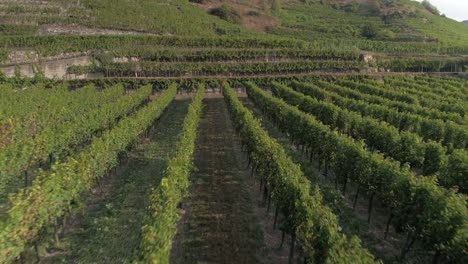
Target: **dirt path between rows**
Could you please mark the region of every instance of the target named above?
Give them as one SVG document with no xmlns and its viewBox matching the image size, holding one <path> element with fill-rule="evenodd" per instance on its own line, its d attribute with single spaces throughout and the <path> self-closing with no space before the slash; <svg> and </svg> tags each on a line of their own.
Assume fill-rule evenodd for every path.
<svg viewBox="0 0 468 264">
<path fill-rule="evenodd" d="M 257 202 L 253 195 L 252 180 L 231 123 L 227 109 L 223 98 L 205 98 L 205 106 L 200 125 L 194 162 L 196 168 L 191 177 L 192 184 L 189 197 L 185 200 L 183 206 L 185 214 L 179 226 L 179 232 L 176 237 L 171 255 L 171 263 L 284 263 L 284 259 L 273 253 L 264 238 L 264 228 L 258 218 L 257 209 Z"/>
</svg>

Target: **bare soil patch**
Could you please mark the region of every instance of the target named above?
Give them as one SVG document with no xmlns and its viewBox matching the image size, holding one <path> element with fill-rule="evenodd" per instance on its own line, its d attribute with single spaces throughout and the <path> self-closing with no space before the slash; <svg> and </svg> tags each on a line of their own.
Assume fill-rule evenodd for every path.
<svg viewBox="0 0 468 264">
<path fill-rule="evenodd" d="M 195 4 L 198 6 L 207 11 L 221 6 L 225 4 L 235 9 L 241 16 L 241 20 L 240 24 L 246 28 L 253 31 L 261 32 L 265 32 L 269 31 L 277 26 L 279 22 L 276 18 L 270 15 L 266 10 L 270 7 L 267 2 L 267 8 L 262 7 L 262 0 L 254 0 L 250 1 L 236 0 L 227 1 L 219 0 L 214 0 L 199 4 Z"/>
</svg>

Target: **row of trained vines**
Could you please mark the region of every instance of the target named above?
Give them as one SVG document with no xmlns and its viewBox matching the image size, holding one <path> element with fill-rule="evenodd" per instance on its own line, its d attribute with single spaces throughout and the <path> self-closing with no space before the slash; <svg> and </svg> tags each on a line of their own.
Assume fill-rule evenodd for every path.
<svg viewBox="0 0 468 264">
<path fill-rule="evenodd" d="M 33 47 L 43 55 L 53 54 L 53 55 L 65 52 L 75 52 L 93 50 L 110 50 L 115 48 L 115 43 L 118 43 L 120 47 L 151 46 L 184 47 L 211 47 L 234 48 L 275 48 L 326 49 L 330 47 L 335 47 L 340 50 L 352 50 L 357 48 L 361 50 L 376 51 L 393 54 L 411 53 L 412 54 L 426 54 L 430 53 L 439 54 L 467 54 L 466 47 L 446 46 L 435 43 L 431 44 L 427 43 L 409 43 L 361 40 L 357 41 L 353 40 L 349 41 L 330 39 L 309 42 L 287 38 L 273 37 L 257 35 L 255 38 L 249 37 L 237 37 L 233 36 L 225 37 L 193 37 L 171 36 L 143 36 L 122 35 L 106 36 L 100 35 L 78 36 L 54 35 L 56 36 L 25 36 L 2 36 L 0 39 L 0 46 L 5 49 L 22 48 L 29 48 Z"/>
<path fill-rule="evenodd" d="M 6 192 L 6 188 L 12 183 L 16 182 L 24 176 L 25 187 L 29 184 L 28 179 L 28 174 L 30 170 L 39 164 L 47 163 L 52 164 L 54 160 L 59 161 L 73 152 L 73 150 L 91 139 L 96 132 L 108 129 L 122 117 L 131 112 L 147 100 L 152 91 L 151 86 L 146 86 L 127 96 L 123 96 L 123 85 L 118 85 L 108 89 L 111 100 L 105 100 L 101 106 L 95 109 L 86 107 L 87 102 L 81 102 L 83 108 L 89 111 L 71 116 L 73 117 L 56 124 L 49 119 L 48 125 L 36 135 L 22 138 L 0 149 L 0 190 Z M 99 94 L 94 92 L 92 96 L 100 98 Z M 66 100 L 67 96 L 60 95 L 61 100 Z M 55 113 L 59 116 L 63 116 L 63 113 Z M 103 94 L 103 98 L 110 97 Z M 79 103 L 75 106 L 79 108 Z M 90 104 L 94 107 L 96 104 Z"/>
<path fill-rule="evenodd" d="M 349 88 L 323 81 L 317 81 L 315 85 L 308 84 L 303 87 L 303 84 L 292 84 L 295 88 L 302 92 L 315 97 L 329 100 L 335 104 L 360 113 L 365 116 L 369 116 L 386 122 L 396 127 L 401 131 L 408 131 L 416 133 L 426 140 L 432 140 L 437 141 L 450 148 L 466 148 L 468 134 L 464 125 L 448 120 L 439 119 L 428 117 L 428 113 L 424 111 L 412 110 L 413 106 L 405 103 L 401 104 L 397 102 L 377 96 L 364 94 Z"/>
<path fill-rule="evenodd" d="M 99 95 L 101 96 L 95 96 L 98 91 L 94 85 L 89 85 L 70 91 L 66 85 L 58 85 L 48 89 L 41 84 L 37 84 L 21 90 L 16 89 L 9 85 L 3 85 L 0 87 L 2 94 L 0 101 L 0 122 L 4 124 L 10 124 L 11 128 L 12 138 L 29 137 L 33 137 L 47 127 L 64 122 L 105 103 L 114 100 L 123 93 L 119 94 L 113 89 L 104 89 Z"/>
<path fill-rule="evenodd" d="M 199 62 L 208 61 L 212 62 L 223 61 L 235 61 L 272 60 L 299 59 L 317 60 L 322 59 L 329 60 L 333 59 L 340 60 L 358 60 L 361 53 L 357 50 L 338 50 L 333 48 L 323 49 L 298 49 L 293 47 L 291 48 L 202 48 L 152 48 L 139 48 L 134 50 L 130 49 L 113 50 L 111 54 L 117 58 L 123 57 L 138 58 L 145 61 L 184 62 Z"/>
<path fill-rule="evenodd" d="M 190 183 L 189 176 L 192 169 L 192 158 L 195 148 L 195 143 L 197 135 L 197 130 L 203 106 L 202 102 L 205 91 L 205 84 L 200 84 L 190 106 L 176 147 L 176 151 L 174 156 L 168 163 L 167 169 L 160 185 L 152 191 L 150 198 L 150 214 L 145 225 L 142 229 L 141 254 L 141 258 L 144 263 L 169 263 L 169 256 L 173 240 L 177 230 L 177 225 L 181 217 L 179 211 L 178 206 L 181 201 L 187 194 Z"/>
<path fill-rule="evenodd" d="M 465 250 L 468 215 L 466 204 L 466 197 L 454 191 L 440 187 L 436 182 L 434 177 L 419 177 L 404 167 L 376 152 L 369 152 L 363 144 L 333 130 L 328 126 L 320 122 L 311 115 L 305 113 L 277 98 L 273 97 L 252 83 L 247 83 L 247 93 L 257 106 L 267 114 L 277 125 L 284 132 L 289 136 L 293 144 L 306 147 L 312 158 L 316 158 L 325 169 L 325 176 L 333 173 L 336 185 L 342 184 L 344 194 L 348 182 L 352 180 L 358 187 L 357 192 L 364 192 L 369 198 L 368 221 L 371 221 L 373 199 L 377 196 L 389 212 L 388 225 L 393 225 L 398 232 L 405 232 L 408 238 L 403 250 L 403 256 L 407 254 L 416 239 L 429 250 L 435 252 L 436 258 L 442 256 L 452 262 L 457 263 L 463 263 L 468 257 Z"/>
<path fill-rule="evenodd" d="M 74 203 L 79 200 L 82 192 L 91 188 L 97 180 L 106 175 L 110 170 L 118 165 L 120 156 L 135 144 L 140 135 L 145 132 L 162 113 L 167 106 L 174 98 L 177 92 L 177 86 L 173 85 L 161 95 L 134 114 L 123 118 L 111 129 L 106 131 L 99 137 L 95 137 L 89 145 L 81 151 L 68 157 L 62 162 L 54 164 L 50 170 L 41 171 L 31 185 L 15 194 L 11 195 L 7 219 L 0 223 L 0 263 L 11 262 L 18 258 L 28 245 L 35 243 L 40 231 L 60 217 L 64 216 Z M 150 88 L 142 88 L 143 91 Z"/>
<path fill-rule="evenodd" d="M 460 89 L 456 89 L 452 90 L 446 85 L 439 85 L 439 84 L 430 86 L 428 82 L 417 81 L 409 78 L 401 77 L 388 77 L 384 78 L 384 82 L 388 88 L 398 90 L 419 96 L 432 98 L 430 99 L 435 100 L 440 100 L 449 102 L 453 103 L 462 104 L 464 99 L 468 99 L 468 95 L 464 94 Z M 368 82 L 371 83 L 378 83 L 376 82 Z"/>
<path fill-rule="evenodd" d="M 99 66 L 94 65 L 86 66 L 75 66 L 68 68 L 68 74 L 102 73 L 106 77 L 178 77 L 187 75 L 192 76 L 219 75 L 231 75 L 235 76 L 240 75 L 279 74 L 290 74 L 305 73 L 321 71 L 357 71 L 364 67 L 363 63 L 358 61 L 346 61 L 324 60 L 313 61 L 305 60 L 297 61 L 259 62 L 245 62 L 241 63 L 221 62 L 168 63 L 156 62 L 146 62 L 112 63 Z"/>
<path fill-rule="evenodd" d="M 399 161 L 402 165 L 406 163 L 424 175 L 437 175 L 440 182 L 449 188 L 459 185 L 460 191 L 466 193 L 467 187 L 463 176 L 464 172 L 462 165 L 468 160 L 468 156 L 465 150 L 459 149 L 447 155 L 443 146 L 436 142 L 431 141 L 425 142 L 416 134 L 409 132 L 400 132 L 393 126 L 372 118 L 363 116 L 357 113 L 325 101 L 321 101 L 309 96 L 296 92 L 292 89 L 279 83 L 273 83 L 272 88 L 274 94 L 289 104 L 297 106 L 301 110 L 314 116 L 321 122 L 330 127 L 357 140 L 364 140 L 365 143 L 369 150 L 379 151 L 385 155 Z"/>
<path fill-rule="evenodd" d="M 259 179 L 270 199 L 276 204 L 275 223 L 279 212 L 284 216 L 283 230 L 292 236 L 292 240 L 290 260 L 291 261 L 295 240 L 299 241 L 303 248 L 305 256 L 305 263 L 374 263 L 373 257 L 364 249 L 360 246 L 360 242 L 356 237 L 348 238 L 340 232 L 336 217 L 329 208 L 323 205 L 321 195 L 317 187 L 312 187 L 309 181 L 304 175 L 301 170 L 287 155 L 284 149 L 263 130 L 260 124 L 238 99 L 234 91 L 228 84 L 224 83 L 224 94 L 233 123 L 247 152 L 252 170 Z"/>
<path fill-rule="evenodd" d="M 338 83 L 352 88 L 362 92 L 366 94 L 376 95 L 387 99 L 392 100 L 398 101 L 429 108 L 436 109 L 443 112 L 458 114 L 463 117 L 468 106 L 464 105 L 464 102 L 460 100 L 453 101 L 449 101 L 446 99 L 439 100 L 435 100 L 427 96 L 419 96 L 395 90 L 387 89 L 379 85 L 375 85 L 362 83 L 351 82 L 343 80 L 339 80 Z"/>
</svg>

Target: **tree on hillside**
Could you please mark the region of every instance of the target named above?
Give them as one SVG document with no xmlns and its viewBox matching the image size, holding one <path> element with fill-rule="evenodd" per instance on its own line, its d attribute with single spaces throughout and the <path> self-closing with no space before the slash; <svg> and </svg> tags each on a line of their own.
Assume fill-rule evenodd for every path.
<svg viewBox="0 0 468 264">
<path fill-rule="evenodd" d="M 431 13 L 435 15 L 440 15 L 440 11 L 433 5 L 427 0 L 424 0 L 422 3 L 422 4 L 425 8 L 427 10 Z"/>
<path fill-rule="evenodd" d="M 378 36 L 379 30 L 376 25 L 372 24 L 366 24 L 362 29 L 362 35 L 367 38 L 370 39 L 376 38 Z"/>
</svg>

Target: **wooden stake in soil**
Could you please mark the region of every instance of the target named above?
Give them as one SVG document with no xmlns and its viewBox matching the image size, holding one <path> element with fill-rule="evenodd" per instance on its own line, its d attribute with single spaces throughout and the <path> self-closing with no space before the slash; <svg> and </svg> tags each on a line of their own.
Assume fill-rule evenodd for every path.
<svg viewBox="0 0 468 264">
<path fill-rule="evenodd" d="M 271 196 L 271 191 L 268 196 L 267 211 L 268 214 L 270 210 L 271 198 L 272 194 Z"/>
<path fill-rule="evenodd" d="M 28 170 L 24 171 L 24 187 L 26 188 L 28 185 L 28 172 L 27 171 Z"/>
<path fill-rule="evenodd" d="M 295 236 L 295 231 L 293 231 L 291 237 L 291 243 L 289 257 L 289 264 L 292 264 L 293 263 L 294 255 L 294 250 L 296 235 Z"/>
<path fill-rule="evenodd" d="M 54 220 L 54 237 L 56 245 L 56 246 L 60 246 L 59 231 L 57 219 L 56 217 Z"/>
<path fill-rule="evenodd" d="M 40 263 L 40 259 L 38 247 L 37 241 L 34 242 L 34 247 L 36 256 L 37 262 Z"/>
<path fill-rule="evenodd" d="M 280 250 L 284 247 L 283 246 L 285 235 L 285 231 L 283 227 L 282 230 L 281 228 L 282 234 L 281 243 L 279 248 Z"/>
<path fill-rule="evenodd" d="M 355 209 L 357 202 L 360 190 L 360 185 L 358 185 L 354 199 L 353 204 L 353 210 Z"/>
<path fill-rule="evenodd" d="M 371 220 L 371 216 L 373 201 L 373 199 L 375 195 L 375 193 L 373 193 L 370 198 L 369 200 L 368 211 L 368 222 L 369 224 Z"/>
<path fill-rule="evenodd" d="M 390 224 L 394 216 L 393 211 L 390 215 L 386 225 L 386 230 L 384 234 L 384 239 L 387 239 L 389 232 L 389 230 Z"/>
<path fill-rule="evenodd" d="M 278 218 L 279 208 L 278 203 L 276 206 L 275 213 L 274 217 L 273 230 L 276 230 L 277 218 Z"/>
</svg>

